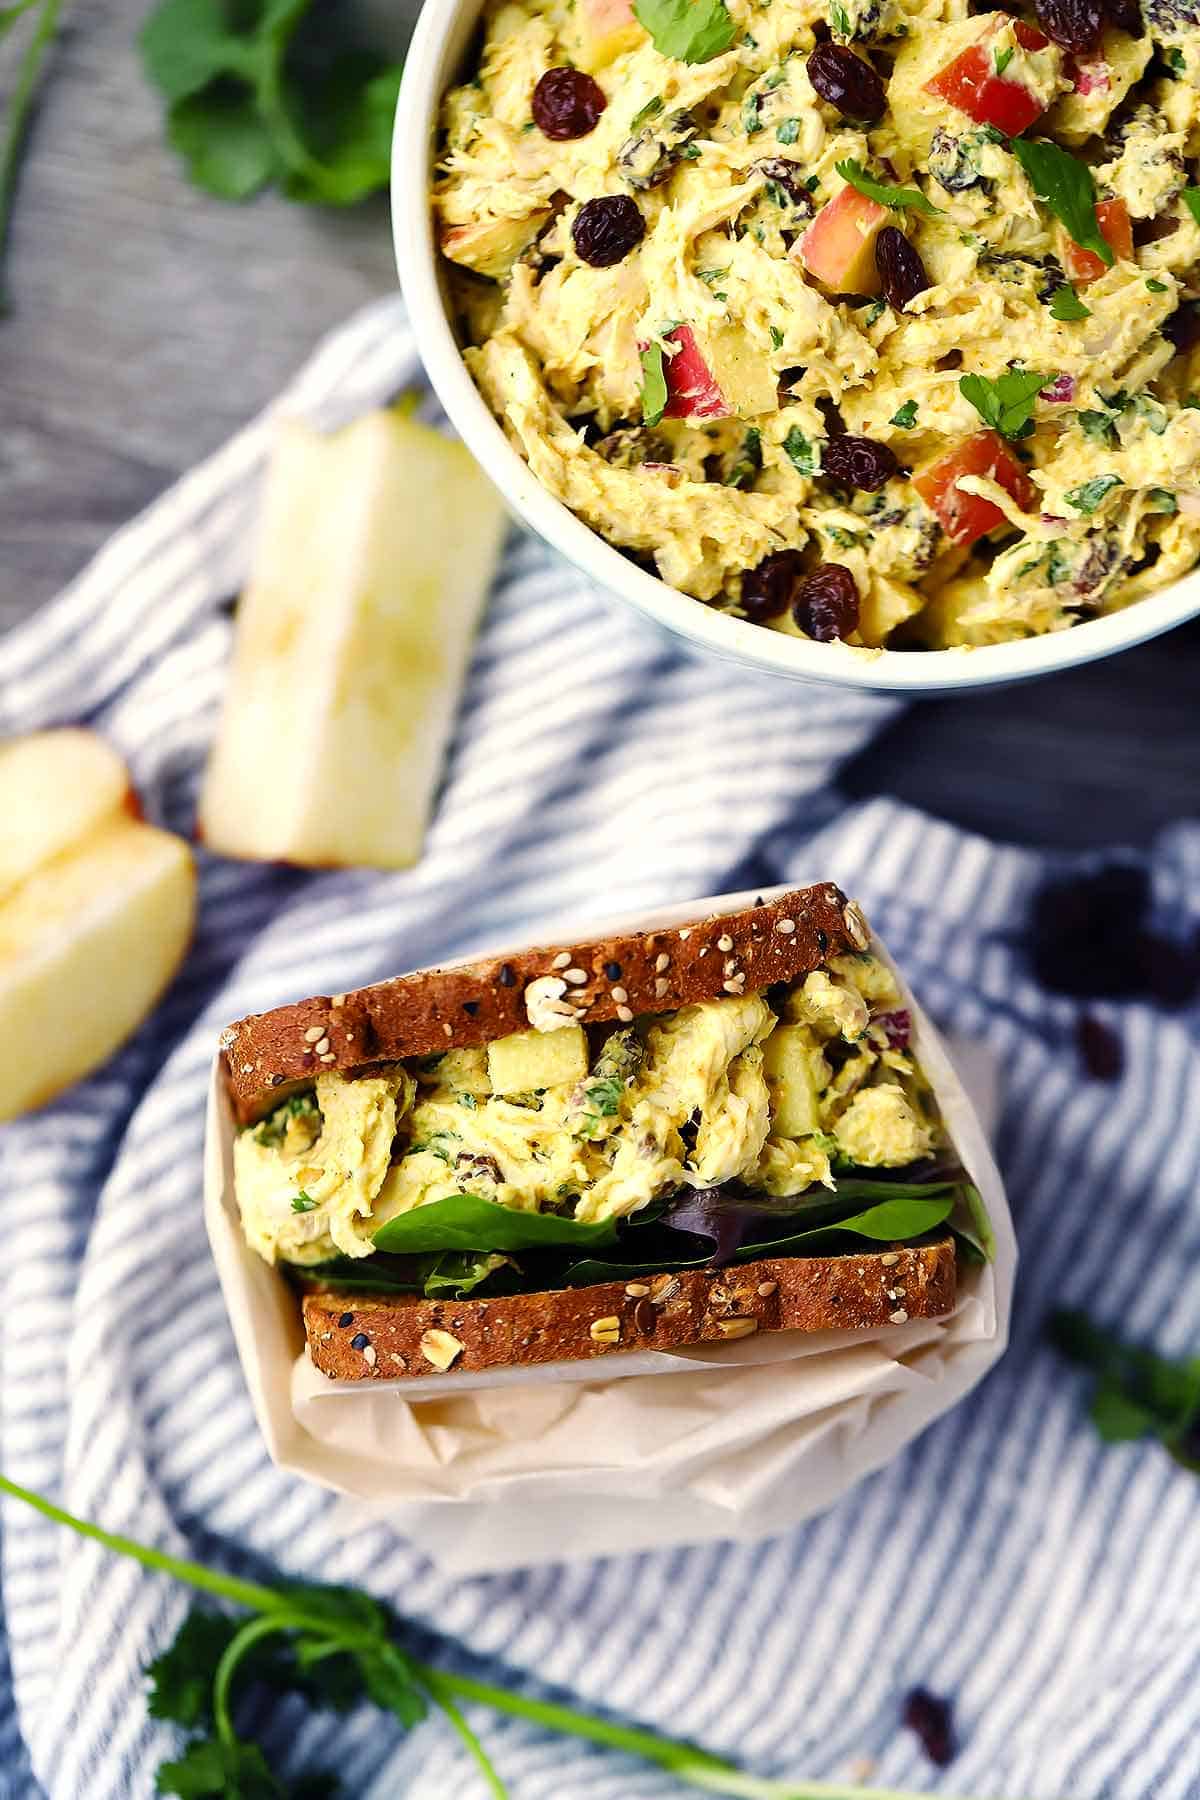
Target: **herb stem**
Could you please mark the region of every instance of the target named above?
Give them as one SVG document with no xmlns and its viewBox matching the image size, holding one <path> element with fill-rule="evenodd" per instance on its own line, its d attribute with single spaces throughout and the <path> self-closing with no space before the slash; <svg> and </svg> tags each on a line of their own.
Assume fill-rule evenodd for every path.
<svg viewBox="0 0 1200 1800">
<path fill-rule="evenodd" d="M 229 1691 L 237 1666 L 254 1644 L 269 1635 L 293 1628 L 297 1622 L 288 1617 L 262 1614 L 244 1623 L 224 1651 L 217 1666 L 213 1686 L 213 1718 L 221 1741 L 232 1747 L 238 1740 L 231 1716 Z"/>
<path fill-rule="evenodd" d="M 286 1610 L 294 1620 L 296 1610 L 285 1598 L 271 1589 L 230 1576 L 105 1530 L 73 1515 L 50 1501 L 0 1475 L 0 1491 L 25 1502 L 47 1518 L 138 1562 L 144 1567 L 172 1575 L 194 1588 L 222 1597 L 256 1612 L 277 1614 Z"/>
<path fill-rule="evenodd" d="M 445 1693 L 434 1693 L 432 1697 L 456 1732 L 479 1769 L 489 1789 L 495 1800 L 508 1800 L 507 1790 L 477 1735 L 455 1702 Z"/>
<path fill-rule="evenodd" d="M 9 106 L 8 120 L 0 144 L 0 315 L 8 309 L 7 290 L 2 277 L 20 159 L 43 60 L 57 32 L 64 0 L 44 0 L 37 22 L 21 59 Z"/>
</svg>

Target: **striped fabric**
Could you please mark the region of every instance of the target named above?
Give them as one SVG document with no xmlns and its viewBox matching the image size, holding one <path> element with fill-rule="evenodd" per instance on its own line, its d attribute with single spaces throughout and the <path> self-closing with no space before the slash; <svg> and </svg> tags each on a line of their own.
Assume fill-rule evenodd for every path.
<svg viewBox="0 0 1200 1800">
<path fill-rule="evenodd" d="M 513 537 L 479 645 L 426 857 L 415 872 L 305 874 L 201 860 L 201 921 L 192 959 L 154 1020 L 105 1070 L 44 1113 L 0 1133 L 0 1200 L 4 1221 L 0 1462 L 10 1476 L 113 1528 L 249 1572 L 275 1567 L 367 1586 L 443 1642 L 440 1655 L 476 1659 L 508 1681 L 545 1682 L 778 1775 L 836 1776 L 871 1758 L 875 1782 L 1013 1800 L 1179 1800 L 1200 1794 L 1200 1488 L 1153 1446 L 1104 1449 L 1083 1420 L 1080 1383 L 1039 1340 L 1051 1304 L 1081 1303 L 1174 1351 L 1194 1347 L 1200 1277 L 1200 1064 L 1192 1021 L 1134 1005 L 1104 1010 L 1124 1037 L 1128 1070 L 1119 1088 L 1081 1081 L 1072 1046 L 1073 1009 L 1030 984 L 1014 938 L 1041 865 L 879 800 L 847 812 L 838 805 L 835 771 L 889 715 L 884 702 L 787 687 L 684 654 L 525 538 Z M 1005 1070 L 1000 1146 L 1024 1253 L 1011 1353 L 979 1391 L 824 1518 L 758 1548 L 711 1547 L 452 1581 L 382 1525 L 349 1530 L 335 1498 L 271 1469 L 257 1436 L 201 1225 L 199 1194 L 204 1078 L 221 1023 L 312 991 L 336 991 L 527 928 L 541 918 L 820 875 L 855 891 L 940 1021 L 990 1040 Z M 151 817 L 187 832 L 215 711 L 269 426 L 260 420 L 114 540 L 62 599 L 0 645 L 0 732 L 75 720 L 96 723 L 130 758 Z M 178 1626 L 187 1597 L 10 1504 L 3 1511 L 0 1794 L 70 1800 L 142 1800 L 174 1736 L 146 1719 L 141 1668 Z M 336 1765 L 351 1796 L 472 1800 L 484 1790 L 449 1736 L 431 1723 L 407 1739 L 369 1710 L 340 1721 L 286 1704 L 251 1722 L 282 1769 Z M 284 403 L 326 420 L 393 393 L 417 372 L 402 312 L 392 301 L 361 316 L 322 348 Z M 477 1716 L 516 1800 L 646 1800 L 678 1792 L 665 1776 Z M 963 1749 L 941 1776 L 898 1722 L 902 1694 L 917 1682 L 954 1698 Z M 1154 871 L 1171 920 L 1200 897 L 1200 831 L 1181 827 L 1161 843 Z"/>
</svg>

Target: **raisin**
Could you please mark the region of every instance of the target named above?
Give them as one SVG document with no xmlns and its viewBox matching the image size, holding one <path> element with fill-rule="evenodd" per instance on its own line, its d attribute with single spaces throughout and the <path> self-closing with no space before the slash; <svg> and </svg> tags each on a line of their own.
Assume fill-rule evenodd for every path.
<svg viewBox="0 0 1200 1800">
<path fill-rule="evenodd" d="M 534 88 L 531 108 L 534 122 L 545 137 L 555 141 L 573 140 L 585 136 L 594 129 L 607 104 L 604 93 L 592 77 L 572 67 L 554 67 L 544 73 Z"/>
<path fill-rule="evenodd" d="M 884 1032 L 889 1048 L 902 1051 L 907 1050 L 911 1039 L 912 1027 L 911 1012 L 902 1008 L 876 1015 L 872 1021 L 873 1025 L 880 1027 Z"/>
<path fill-rule="evenodd" d="M 903 1713 L 903 1722 L 917 1734 L 928 1757 L 939 1767 L 945 1766 L 952 1760 L 956 1748 L 954 1735 L 951 1703 L 922 1688 L 915 1688 L 906 1697 Z"/>
<path fill-rule="evenodd" d="M 1103 9 L 1106 17 L 1112 25 L 1134 36 L 1142 36 L 1143 28 L 1140 0 L 1103 0 Z"/>
<path fill-rule="evenodd" d="M 804 562 L 799 550 L 784 550 L 770 555 L 742 577 L 740 603 L 748 619 L 759 624 L 784 613 L 794 604 L 797 592 L 804 576 Z"/>
<path fill-rule="evenodd" d="M 1033 897 L 1029 946 L 1035 977 L 1048 990 L 1079 996 L 1127 997 L 1142 991 L 1144 979 L 1138 945 L 1151 897 L 1146 870 L 1132 863 L 1112 863 L 1081 876 L 1046 882 Z"/>
<path fill-rule="evenodd" d="M 1121 1040 L 1109 1025 L 1091 1014 L 1080 1017 L 1077 1028 L 1077 1041 L 1082 1061 L 1087 1072 L 1092 1078 L 1103 1081 L 1117 1081 L 1123 1072 L 1124 1056 Z"/>
<path fill-rule="evenodd" d="M 1063 48 L 1077 55 L 1084 54 L 1096 47 L 1100 39 L 1104 16 L 1101 0 L 1035 0 L 1035 9 L 1039 24 L 1050 39 Z"/>
<path fill-rule="evenodd" d="M 896 226 L 885 226 L 877 235 L 875 247 L 875 262 L 881 281 L 884 297 L 894 310 L 901 311 L 918 295 L 929 287 L 929 279 L 919 252 Z"/>
<path fill-rule="evenodd" d="M 798 627 L 815 641 L 824 642 L 847 637 L 859 625 L 860 597 L 853 573 L 842 564 L 824 563 L 817 566 L 799 585 L 792 614 Z"/>
<path fill-rule="evenodd" d="M 645 232 L 644 218 L 636 203 L 629 195 L 599 197 L 588 201 L 579 210 L 572 225 L 572 236 L 576 251 L 583 261 L 594 267 L 608 267 L 620 262 L 641 242 Z"/>
<path fill-rule="evenodd" d="M 819 97 L 837 110 L 844 118 L 859 123 L 871 123 L 882 117 L 886 109 L 886 95 L 883 82 L 872 66 L 846 46 L 830 42 L 818 44 L 807 60 L 808 79 Z"/>
<path fill-rule="evenodd" d="M 845 488 L 858 491 L 876 492 L 898 471 L 899 464 L 895 453 L 886 445 L 867 437 L 844 434 L 829 438 L 821 448 L 821 473 Z"/>
<path fill-rule="evenodd" d="M 1200 343 L 1200 302 L 1184 302 L 1164 323 L 1161 328 L 1162 333 L 1174 346 L 1177 353 L 1190 350 Z"/>
</svg>

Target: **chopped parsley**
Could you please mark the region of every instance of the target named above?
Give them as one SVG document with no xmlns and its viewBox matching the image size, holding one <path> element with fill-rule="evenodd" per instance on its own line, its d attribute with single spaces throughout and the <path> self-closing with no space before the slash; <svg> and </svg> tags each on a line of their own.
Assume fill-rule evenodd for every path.
<svg viewBox="0 0 1200 1800">
<path fill-rule="evenodd" d="M 763 462 L 760 429 L 751 426 L 747 431 L 728 475 L 725 480 L 725 485 L 737 488 L 749 487 L 762 468 Z"/>
<path fill-rule="evenodd" d="M 1078 321 L 1091 316 L 1091 311 L 1080 300 L 1076 291 L 1069 283 L 1057 288 L 1051 297 L 1049 309 L 1052 317 L 1060 321 Z"/>
<path fill-rule="evenodd" d="M 897 411 L 891 418 L 890 423 L 900 429 L 911 429 L 916 421 L 918 409 L 918 402 L 909 398 Z"/>
<path fill-rule="evenodd" d="M 1114 253 L 1101 231 L 1096 211 L 1096 188 L 1090 169 L 1083 162 L 1055 144 L 1042 140 L 1018 138 L 1013 139 L 1010 146 L 1040 202 L 1048 206 L 1076 245 L 1097 255 L 1106 267 L 1113 266 Z"/>
<path fill-rule="evenodd" d="M 630 122 L 630 130 L 635 132 L 663 110 L 664 102 L 661 97 L 655 96 L 650 99 L 633 117 Z"/>
<path fill-rule="evenodd" d="M 941 209 L 933 205 L 921 191 L 915 188 L 902 188 L 879 182 L 867 174 L 860 163 L 854 159 L 846 159 L 836 163 L 835 168 L 844 180 L 865 196 L 892 210 L 910 209 L 931 215 L 941 213 Z"/>
<path fill-rule="evenodd" d="M 647 426 L 656 426 L 663 417 L 669 396 L 664 367 L 664 353 L 660 344 L 650 344 L 642 351 L 640 357 L 643 376 L 641 393 L 643 421 Z"/>
<path fill-rule="evenodd" d="M 1041 389 L 1047 385 L 1048 377 L 1044 374 L 1032 371 L 1012 369 L 994 381 L 978 375 L 963 376 L 959 382 L 960 392 L 974 407 L 985 424 L 1011 440 L 1027 435 L 1031 429 L 1034 404 Z"/>
<path fill-rule="evenodd" d="M 776 327 L 772 325 L 769 329 L 773 349 L 778 350 L 782 347 L 784 340 L 783 333 Z"/>
<path fill-rule="evenodd" d="M 802 476 L 813 476 L 817 471 L 817 454 L 814 446 L 805 436 L 798 426 L 792 426 L 783 442 L 783 448 L 796 469 Z"/>
<path fill-rule="evenodd" d="M 1167 284 L 1153 278 L 1151 278 L 1146 281 L 1147 290 L 1153 293 L 1164 293 L 1168 291 Z"/>
<path fill-rule="evenodd" d="M 304 1190 L 300 1190 L 292 1200 L 291 1205 L 293 1213 L 304 1214 L 316 1209 L 318 1205 L 318 1201 L 314 1199 Z"/>
<path fill-rule="evenodd" d="M 1186 187 L 1182 192 L 1182 198 L 1186 207 L 1197 224 L 1200 225 L 1200 186 Z"/>
<path fill-rule="evenodd" d="M 1095 410 L 1081 410 L 1077 415 L 1077 419 L 1084 436 L 1091 441 L 1111 445 L 1117 440 L 1112 416 L 1108 413 Z"/>
<path fill-rule="evenodd" d="M 1015 52 L 1014 47 L 1008 46 L 996 53 L 994 61 L 995 72 L 998 77 L 1003 74 L 1013 59 Z"/>
<path fill-rule="evenodd" d="M 469 1110 L 477 1110 L 478 1106 L 478 1101 L 476 1096 L 472 1092 L 463 1091 L 457 1097 L 458 1103 Z"/>
<path fill-rule="evenodd" d="M 1122 479 L 1115 474 L 1107 474 L 1098 476 L 1067 492 L 1064 497 L 1071 506 L 1084 516 L 1091 516 L 1113 489 L 1122 485 Z"/>
<path fill-rule="evenodd" d="M 719 281 L 728 277 L 730 269 L 726 267 L 700 270 L 696 271 L 697 278 L 711 287 Z"/>
<path fill-rule="evenodd" d="M 690 64 L 702 64 L 730 49 L 736 34 L 736 25 L 723 0 L 634 0 L 633 13 L 650 36 L 657 51 L 664 56 Z"/>
<path fill-rule="evenodd" d="M 747 94 L 743 103 L 741 118 L 742 126 L 747 136 L 755 135 L 761 128 L 761 121 L 760 112 L 762 95 L 751 92 Z"/>
<path fill-rule="evenodd" d="M 794 117 L 790 117 L 779 124 L 776 131 L 776 137 L 778 142 L 785 145 L 794 145 L 798 140 L 800 128 L 800 120 Z M 1196 190 L 1198 197 L 1200 197 L 1200 190 Z"/>
<path fill-rule="evenodd" d="M 838 0 L 832 0 L 830 8 L 830 18 L 833 31 L 840 37 L 849 39 L 854 35 L 848 15 L 844 6 L 840 4 Z"/>
<path fill-rule="evenodd" d="M 1178 500 L 1173 492 L 1160 486 L 1149 489 L 1147 500 L 1147 511 L 1160 515 L 1175 515 L 1178 511 Z"/>
</svg>

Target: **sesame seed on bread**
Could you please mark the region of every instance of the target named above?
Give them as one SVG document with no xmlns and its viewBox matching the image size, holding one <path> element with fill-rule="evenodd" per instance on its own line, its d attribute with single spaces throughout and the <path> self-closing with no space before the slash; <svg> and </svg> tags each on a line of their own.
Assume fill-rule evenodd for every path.
<svg viewBox="0 0 1200 1800">
<path fill-rule="evenodd" d="M 722 1268 L 667 1272 L 583 1287 L 458 1300 L 429 1300 L 418 1296 L 308 1293 L 302 1301 L 307 1350 L 317 1369 L 337 1380 L 396 1380 L 443 1372 L 475 1372 L 498 1367 L 600 1358 L 619 1350 L 676 1348 L 738 1339 L 764 1331 L 864 1330 L 951 1314 L 956 1303 L 957 1277 L 954 1241 L 948 1236 L 931 1243 L 826 1257 L 770 1257 Z"/>
<path fill-rule="evenodd" d="M 738 912 L 713 915 L 679 926 L 630 933 L 572 946 L 534 947 L 453 967 L 412 973 L 346 994 L 313 998 L 231 1024 L 221 1037 L 230 1096 L 239 1122 L 248 1123 L 327 1069 L 351 1075 L 388 1062 L 486 1043 L 532 1026 L 545 1030 L 570 1023 L 629 1022 L 635 1015 L 671 1011 L 688 1004 L 757 990 L 802 977 L 836 955 L 866 947 L 870 936 L 861 914 L 835 884 L 825 882 Z"/>
</svg>

